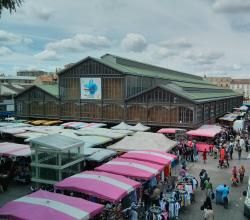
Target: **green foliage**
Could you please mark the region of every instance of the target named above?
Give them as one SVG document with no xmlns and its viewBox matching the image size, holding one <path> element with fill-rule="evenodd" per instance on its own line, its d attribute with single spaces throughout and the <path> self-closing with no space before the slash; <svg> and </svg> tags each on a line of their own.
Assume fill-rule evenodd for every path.
<svg viewBox="0 0 250 220">
<path fill-rule="evenodd" d="M 23 1 L 24 0 L 0 0 L 0 15 L 1 17 L 2 10 L 5 9 L 9 10 L 10 14 L 11 13 L 14 11 L 16 11 L 16 8 L 21 6 L 21 5 Z"/>
</svg>

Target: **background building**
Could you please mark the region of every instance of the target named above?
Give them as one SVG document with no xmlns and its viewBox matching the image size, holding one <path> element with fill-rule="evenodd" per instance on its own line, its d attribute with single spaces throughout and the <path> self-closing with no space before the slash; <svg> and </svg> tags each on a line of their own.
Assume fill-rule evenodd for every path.
<svg viewBox="0 0 250 220">
<path fill-rule="evenodd" d="M 230 84 L 230 88 L 237 92 L 241 94 L 243 94 L 245 101 L 249 101 L 250 99 L 250 79 L 232 79 Z"/>
<path fill-rule="evenodd" d="M 21 85 L 4 83 L 0 83 L 0 117 L 2 118 L 14 115 L 14 105 L 15 107 L 14 100 L 14 96 L 24 90 L 31 85 Z"/>
<path fill-rule="evenodd" d="M 36 77 L 32 76 L 0 76 L 0 83 L 3 84 L 11 84 L 28 85 L 33 84 L 36 79 Z"/>
<path fill-rule="evenodd" d="M 232 78 L 230 77 L 207 77 L 205 76 L 204 78 L 213 84 L 218 86 L 221 87 L 226 88 L 230 88 L 230 84 L 232 80 Z"/>
<path fill-rule="evenodd" d="M 37 77 L 39 76 L 46 75 L 49 73 L 44 71 L 38 70 L 23 70 L 21 71 L 17 71 L 17 76 L 30 76 Z"/>
<path fill-rule="evenodd" d="M 243 97 L 229 89 L 220 88 L 205 81 L 202 77 L 175 71 L 108 54 L 106 54 L 99 59 L 88 57 L 63 70 L 58 73 L 59 93 L 59 114 L 56 118 L 63 120 L 71 120 L 94 121 L 110 123 L 116 123 L 122 121 L 133 123 L 141 122 L 148 125 L 159 126 L 197 127 L 204 123 L 212 123 L 219 117 L 242 103 Z M 19 94 L 16 98 L 16 102 L 17 108 L 16 115 L 20 117 L 31 118 L 46 118 L 44 111 L 39 113 L 31 108 L 34 102 L 34 106 L 42 106 L 42 98 L 38 101 L 31 97 L 40 95 L 44 97 L 45 90 L 36 93 L 30 89 Z M 20 103 L 26 103 L 25 106 Z"/>
<path fill-rule="evenodd" d="M 244 100 L 249 101 L 250 99 L 250 79 L 234 79 L 230 77 L 207 77 L 205 76 L 204 78 L 213 84 L 224 88 L 229 88 L 240 94 L 241 94 L 244 96 Z"/>
</svg>

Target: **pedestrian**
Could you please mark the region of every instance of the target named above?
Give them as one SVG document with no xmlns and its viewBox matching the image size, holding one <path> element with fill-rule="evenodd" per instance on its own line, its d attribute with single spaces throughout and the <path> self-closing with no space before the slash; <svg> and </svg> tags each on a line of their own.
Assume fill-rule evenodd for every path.
<svg viewBox="0 0 250 220">
<path fill-rule="evenodd" d="M 194 139 L 193 144 L 193 150 L 194 162 L 198 161 L 198 152 L 196 144 L 196 142 Z"/>
<path fill-rule="evenodd" d="M 209 198 L 213 199 L 212 196 L 213 190 L 213 186 L 211 182 L 210 183 L 210 178 L 209 177 L 205 180 L 204 184 L 205 186 L 206 197 L 211 197 Z"/>
<path fill-rule="evenodd" d="M 228 168 L 229 166 L 229 154 L 228 150 L 226 151 L 225 152 L 225 157 L 224 157 Z"/>
<path fill-rule="evenodd" d="M 229 150 L 230 158 L 232 161 L 233 157 L 233 154 L 234 144 L 232 139 L 231 138 L 229 145 Z"/>
<path fill-rule="evenodd" d="M 236 146 L 238 153 L 238 159 L 240 160 L 241 159 L 242 147 L 240 143 L 240 141 L 239 139 L 236 145 Z"/>
<path fill-rule="evenodd" d="M 237 178 L 238 170 L 237 172 L 237 168 L 238 167 L 234 166 L 232 172 L 232 176 L 235 178 Z"/>
<path fill-rule="evenodd" d="M 207 157 L 207 152 L 206 147 L 203 152 L 203 157 L 204 165 L 206 163 Z"/>
<path fill-rule="evenodd" d="M 212 207 L 212 203 L 210 197 L 206 197 L 206 199 L 204 203 L 201 207 L 201 210 L 205 211 L 204 212 L 204 220 L 213 220 L 214 218 L 214 213 Z"/>
<path fill-rule="evenodd" d="M 238 173 L 239 171 L 240 181 L 242 184 L 243 182 L 245 171 L 245 169 L 243 165 L 241 165 L 241 168 L 240 166 Z"/>
</svg>

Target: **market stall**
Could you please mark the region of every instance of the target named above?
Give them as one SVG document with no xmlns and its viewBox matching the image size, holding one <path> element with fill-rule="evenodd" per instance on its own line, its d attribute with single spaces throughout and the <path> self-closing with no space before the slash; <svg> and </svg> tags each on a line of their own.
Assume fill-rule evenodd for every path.
<svg viewBox="0 0 250 220">
<path fill-rule="evenodd" d="M 107 148 L 112 149 L 121 152 L 126 152 L 136 150 L 158 150 L 166 152 L 170 151 L 173 148 L 177 145 L 177 142 L 171 140 L 166 137 L 162 134 L 147 132 L 137 132 L 132 136 L 128 136 L 124 138 L 118 142 L 110 146 Z"/>
<path fill-rule="evenodd" d="M 63 180 L 55 185 L 55 189 L 64 190 L 75 192 L 79 192 L 91 196 L 110 202 L 115 203 L 119 202 L 126 196 L 140 186 L 140 183 L 120 175 L 117 175 L 105 172 L 91 171 L 84 171 L 84 172 L 74 175 Z"/>
<path fill-rule="evenodd" d="M 104 128 L 83 128 L 79 130 L 78 129 L 75 133 L 78 135 L 83 136 L 99 136 L 111 138 L 115 140 L 120 139 L 132 133 L 133 133 L 133 131 L 123 130 L 115 130 Z"/>
<path fill-rule="evenodd" d="M 186 131 L 185 129 L 177 128 L 161 128 L 161 129 L 156 132 L 159 133 L 160 133 L 165 135 L 172 140 L 176 140 L 176 134 L 181 133 L 185 133 Z"/>
<path fill-rule="evenodd" d="M 110 160 L 117 155 L 117 152 L 112 150 L 105 149 L 99 148 L 91 148 L 96 151 L 90 155 L 85 157 L 86 161 L 86 168 L 88 169 L 92 169 Z"/>
<path fill-rule="evenodd" d="M 38 191 L 10 202 L 3 206 L 0 210 L 0 219 L 11 219 L 42 220 L 48 219 L 59 220 L 78 220 L 99 219 L 98 216 L 102 211 L 105 206 L 88 201 L 81 199 L 58 194 L 40 190 Z"/>
<path fill-rule="evenodd" d="M 9 182 L 13 179 L 17 181 L 26 183 L 30 182 L 31 176 L 31 170 L 30 166 L 31 160 L 30 155 L 31 157 L 31 151 L 29 146 L 27 145 L 18 144 L 6 142 L 2 142 L 4 143 L 0 143 L 0 185 L 4 188 L 2 189 L 7 190 Z"/>
<path fill-rule="evenodd" d="M 164 165 L 165 168 L 164 169 L 165 176 L 169 176 L 171 172 L 171 167 L 173 167 L 178 163 L 178 159 L 176 155 L 171 154 L 161 151 L 151 150 L 147 150 L 149 151 L 131 151 L 124 154 L 119 157 L 123 158 L 132 159 L 143 161 Z"/>
<path fill-rule="evenodd" d="M 224 126 L 228 126 L 232 127 L 235 120 L 237 120 L 238 116 L 238 114 L 228 113 L 229 114 L 225 114 L 224 116 L 219 118 L 219 120 L 220 124 Z"/>
<path fill-rule="evenodd" d="M 163 165 L 151 163 L 143 161 L 129 159 L 121 158 L 117 158 L 107 162 L 107 163 L 95 168 L 96 171 L 101 171 L 116 174 L 121 175 L 132 178 L 138 180 L 145 181 L 149 180 L 158 175 L 163 171 L 164 167 Z"/>
<path fill-rule="evenodd" d="M 76 196 L 100 203 L 107 204 L 107 203 L 114 204 L 108 206 L 103 215 L 113 216 L 113 219 L 120 219 L 117 217 L 121 214 L 121 210 L 130 207 L 132 202 L 138 203 L 138 200 L 136 191 L 141 185 L 140 183 L 122 176 L 104 172 L 92 171 L 86 171 L 65 179 L 55 185 L 56 191 L 60 191 L 64 193 L 69 193 Z"/>
<path fill-rule="evenodd" d="M 218 134 L 222 131 L 221 127 L 216 125 L 204 125 L 199 128 L 195 130 L 191 130 L 185 133 L 193 140 L 196 140 L 196 146 L 198 151 L 203 152 L 206 148 L 206 151 L 210 151 L 214 146 L 214 140 Z M 189 142 L 189 146 L 191 146 L 191 144 L 193 143 Z"/>
</svg>

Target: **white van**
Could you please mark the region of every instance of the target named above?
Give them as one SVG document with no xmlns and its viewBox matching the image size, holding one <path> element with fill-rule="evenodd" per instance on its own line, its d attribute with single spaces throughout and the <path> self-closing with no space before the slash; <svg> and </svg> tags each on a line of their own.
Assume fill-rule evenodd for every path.
<svg viewBox="0 0 250 220">
<path fill-rule="evenodd" d="M 248 184 L 248 188 L 246 192 L 243 193 L 247 196 L 246 197 L 244 204 L 244 216 L 249 217 L 250 217 L 250 178 L 249 176 Z"/>
</svg>

